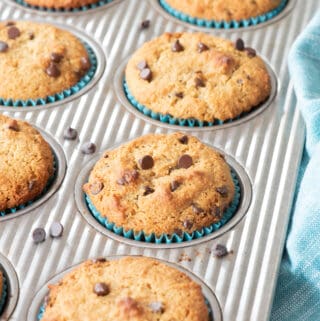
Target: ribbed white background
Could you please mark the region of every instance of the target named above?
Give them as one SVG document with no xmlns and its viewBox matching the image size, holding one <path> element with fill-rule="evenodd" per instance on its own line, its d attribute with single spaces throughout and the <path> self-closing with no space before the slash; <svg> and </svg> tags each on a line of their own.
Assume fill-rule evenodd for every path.
<svg viewBox="0 0 320 321">
<path fill-rule="evenodd" d="M 39 288 L 54 275 L 69 266 L 90 257 L 122 254 L 142 254 L 177 262 L 182 252 L 192 258 L 192 262 L 180 262 L 202 278 L 215 292 L 221 304 L 225 321 L 264 321 L 268 319 L 295 186 L 297 171 L 303 146 L 304 126 L 298 111 L 287 68 L 287 57 L 290 46 L 310 19 L 316 7 L 320 7 L 319 0 L 299 1 L 291 14 L 277 23 L 255 30 L 232 33 L 213 31 L 218 35 L 234 40 L 240 36 L 268 60 L 278 76 L 280 88 L 276 101 L 264 113 L 244 124 L 227 129 L 201 133 L 194 132 L 198 137 L 223 149 L 245 167 L 253 183 L 253 201 L 246 218 L 235 228 L 217 240 L 202 245 L 181 250 L 145 250 L 118 243 L 98 233 L 88 225 L 77 210 L 74 199 L 74 183 L 81 168 L 91 157 L 80 154 L 79 147 L 83 141 L 95 142 L 100 152 L 107 147 L 150 132 L 168 132 L 163 128 L 154 126 L 134 117 L 117 101 L 113 86 L 114 70 L 118 64 L 146 41 L 166 31 L 182 31 L 186 29 L 173 21 L 169 21 L 152 8 L 148 0 L 124 0 L 118 4 L 96 12 L 78 16 L 56 16 L 31 14 L 0 1 L 0 20 L 25 18 L 29 19 L 40 18 L 50 21 L 68 24 L 83 30 L 99 42 L 107 57 L 107 68 L 101 80 L 96 87 L 80 99 L 67 105 L 40 111 L 8 113 L 12 116 L 25 119 L 51 133 L 62 145 L 67 157 L 68 167 L 66 178 L 58 193 L 38 209 L 22 217 L 0 223 L 0 252 L 7 256 L 17 271 L 20 283 L 20 298 L 12 320 L 21 321 L 26 319 L 26 314 L 33 297 Z M 51 221 L 60 220 L 65 228 L 64 237 L 58 240 L 47 239 L 43 244 L 35 245 L 30 235 L 35 227 L 45 227 L 48 231 Z M 208 251 L 218 242 L 225 244 L 235 253 L 221 260 L 213 257 Z M 64 129 L 69 126 L 77 128 L 80 135 L 80 143 L 64 141 L 62 137 Z M 140 22 L 146 19 L 151 19 L 150 29 L 140 31 Z"/>
</svg>

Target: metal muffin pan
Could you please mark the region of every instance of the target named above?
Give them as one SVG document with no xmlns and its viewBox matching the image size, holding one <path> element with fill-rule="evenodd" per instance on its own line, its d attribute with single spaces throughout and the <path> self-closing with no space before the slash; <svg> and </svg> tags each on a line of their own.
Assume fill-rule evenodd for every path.
<svg viewBox="0 0 320 321">
<path fill-rule="evenodd" d="M 236 126 L 226 127 L 220 130 L 202 131 L 195 128 L 189 133 L 224 151 L 243 167 L 250 178 L 253 192 L 250 206 L 245 217 L 228 231 L 211 240 L 196 245 L 183 248 L 156 249 L 129 245 L 104 235 L 91 226 L 78 211 L 73 193 L 80 172 L 92 157 L 83 155 L 80 150 L 81 143 L 91 141 L 97 145 L 97 154 L 106 148 L 148 133 L 170 133 L 173 129 L 156 125 L 147 120 L 142 119 L 126 109 L 119 100 L 113 87 L 114 71 L 118 69 L 125 59 L 144 43 L 166 32 L 178 32 L 195 30 L 190 26 L 158 12 L 148 0 L 124 0 L 104 10 L 96 10 L 86 14 L 42 14 L 35 10 L 22 9 L 0 0 L 0 20 L 17 20 L 21 19 L 36 20 L 40 17 L 49 23 L 71 26 L 82 31 L 96 42 L 108 58 L 106 69 L 97 85 L 76 100 L 70 100 L 64 108 L 25 108 L 3 109 L 5 114 L 25 120 L 42 128 L 54 137 L 63 149 L 68 163 L 68 170 L 64 181 L 55 195 L 27 215 L 0 222 L 0 252 L 10 260 L 19 277 L 20 291 L 18 303 L 9 321 L 26 320 L 31 301 L 39 289 L 58 273 L 90 257 L 122 255 L 144 255 L 172 262 L 178 262 L 203 280 L 218 298 L 224 321 L 268 321 L 295 188 L 297 174 L 304 143 L 304 124 L 299 112 L 287 68 L 287 55 L 294 40 L 307 24 L 320 5 L 319 0 L 301 1 L 290 0 L 291 12 L 254 28 L 226 30 L 204 30 L 234 41 L 240 37 L 268 61 L 281 83 L 276 97 L 264 112 Z M 53 221 L 60 221 L 64 227 L 64 233 L 61 239 L 49 239 L 35 246 L 30 235 L 35 227 L 42 227 L 47 230 Z M 224 244 L 233 253 L 222 259 L 215 258 L 211 252 L 216 243 Z M 63 131 L 70 126 L 79 131 L 79 141 L 63 141 Z M 150 18 L 150 28 L 141 30 L 141 22 Z"/>
<path fill-rule="evenodd" d="M 166 128 L 178 131 L 178 130 L 199 132 L 206 131 L 211 131 L 219 129 L 223 129 L 241 124 L 255 117 L 267 109 L 271 105 L 275 98 L 277 94 L 278 88 L 278 83 L 277 78 L 273 70 L 270 65 L 266 61 L 266 59 L 264 59 L 268 73 L 270 76 L 271 86 L 271 90 L 270 95 L 266 101 L 255 108 L 254 109 L 238 119 L 233 120 L 220 125 L 197 127 L 174 125 L 154 119 L 146 115 L 141 112 L 134 106 L 131 103 L 128 99 L 123 87 L 123 83 L 125 78 L 125 69 L 128 62 L 130 58 L 127 58 L 120 64 L 118 68 L 114 73 L 115 74 L 114 81 L 114 88 L 116 92 L 118 98 L 122 104 L 127 110 L 143 120 L 152 124 L 156 126 L 160 126 Z"/>
<path fill-rule="evenodd" d="M 195 282 L 201 286 L 202 292 L 208 303 L 212 311 L 213 316 L 213 320 L 208 321 L 223 321 L 220 305 L 215 295 L 211 289 L 197 276 L 190 271 L 184 268 L 177 264 L 162 260 L 157 259 L 160 262 L 179 270 L 187 275 Z M 49 294 L 48 287 L 49 284 L 56 284 L 67 274 L 82 263 L 82 262 L 67 269 L 55 276 L 46 283 L 37 293 L 33 299 L 28 312 L 27 321 L 38 321 L 37 317 L 39 313 L 40 308 L 43 304 L 45 296 Z M 119 259 L 125 256 L 109 256 L 105 258 L 110 261 Z"/>
<path fill-rule="evenodd" d="M 22 111 L 26 112 L 46 108 L 50 108 L 64 105 L 69 103 L 77 99 L 92 89 L 98 82 L 101 78 L 104 72 L 106 65 L 106 60 L 104 52 L 100 45 L 93 39 L 84 32 L 78 29 L 66 24 L 51 22 L 51 24 L 61 29 L 68 31 L 74 35 L 80 40 L 85 43 L 89 45 L 93 51 L 96 57 L 97 61 L 97 67 L 94 75 L 90 82 L 79 91 L 64 99 L 58 100 L 54 102 L 41 105 L 24 107 L 17 107 L 0 105 L 0 111 L 13 111 L 11 112 Z M 47 23 L 47 20 L 32 19 L 32 21 L 40 23 Z M 20 19 L 23 20 L 31 20 L 29 19 Z"/>
<path fill-rule="evenodd" d="M 8 321 L 13 312 L 15 308 L 18 301 L 19 295 L 19 283 L 18 278 L 13 266 L 12 265 L 7 258 L 0 253 L 0 269 L 3 273 L 4 277 L 6 278 L 7 288 L 7 296 L 3 312 L 0 316 L 0 321 Z"/>
</svg>

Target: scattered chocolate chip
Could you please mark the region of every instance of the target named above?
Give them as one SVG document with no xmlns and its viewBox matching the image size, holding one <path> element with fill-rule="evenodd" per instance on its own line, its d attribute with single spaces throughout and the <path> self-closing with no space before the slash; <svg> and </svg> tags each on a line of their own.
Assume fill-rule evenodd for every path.
<svg viewBox="0 0 320 321">
<path fill-rule="evenodd" d="M 97 283 L 94 285 L 94 289 L 93 290 L 96 295 L 97 293 L 97 296 L 105 296 L 109 294 L 110 292 L 109 286 L 106 283 L 102 282 L 101 283 Z"/>
<path fill-rule="evenodd" d="M 175 96 L 178 98 L 182 99 L 184 97 L 184 93 L 182 92 L 177 92 L 179 93 L 175 93 Z"/>
<path fill-rule="evenodd" d="M 130 183 L 136 180 L 139 176 L 139 172 L 135 170 L 127 170 L 126 172 L 125 170 L 123 177 L 117 180 L 117 184 L 121 185 L 125 185 Z"/>
<path fill-rule="evenodd" d="M 213 250 L 213 255 L 219 258 L 221 258 L 227 256 L 229 253 L 226 247 L 227 246 L 225 246 L 221 244 L 217 244 Z"/>
<path fill-rule="evenodd" d="M 171 192 L 173 192 L 178 189 L 178 188 L 181 184 L 177 181 L 172 181 L 170 184 L 170 188 Z"/>
<path fill-rule="evenodd" d="M 203 43 L 201 42 L 199 42 L 198 45 L 198 52 L 201 53 L 204 51 L 210 50 L 209 49 L 209 47 Z"/>
<path fill-rule="evenodd" d="M 95 153 L 96 149 L 96 145 L 94 143 L 90 142 L 87 142 L 83 144 L 81 148 L 81 152 L 84 154 L 91 154 Z"/>
<path fill-rule="evenodd" d="M 11 21 L 7 21 L 9 22 L 6 22 L 6 25 L 7 27 L 15 25 L 15 22 Z"/>
<path fill-rule="evenodd" d="M 146 61 L 144 60 L 140 61 L 137 65 L 137 68 L 142 71 L 144 69 L 148 68 L 148 65 Z"/>
<path fill-rule="evenodd" d="M 183 231 L 181 229 L 177 228 L 175 228 L 174 231 L 174 233 L 181 237 L 182 237 L 183 233 Z"/>
<path fill-rule="evenodd" d="M 178 161 L 178 168 L 184 168 L 186 169 L 190 167 L 191 165 L 192 167 L 193 162 L 192 157 L 187 154 L 185 154 L 181 156 Z"/>
<path fill-rule="evenodd" d="M 29 191 L 33 190 L 34 186 L 35 186 L 36 180 L 30 180 L 28 183 L 28 189 Z"/>
<path fill-rule="evenodd" d="M 30 40 L 33 40 L 35 36 L 33 32 L 28 32 L 28 36 Z"/>
<path fill-rule="evenodd" d="M 139 164 L 141 168 L 141 169 L 145 170 L 150 169 L 154 166 L 154 162 L 153 158 L 149 155 L 144 156 L 142 159 L 139 160 Z"/>
<path fill-rule="evenodd" d="M 11 27 L 7 30 L 8 38 L 11 39 L 15 39 L 21 35 L 19 34 L 21 34 L 19 29 L 16 27 Z"/>
<path fill-rule="evenodd" d="M 93 263 L 103 263 L 107 261 L 105 258 L 101 257 L 97 258 L 95 258 L 91 260 Z"/>
<path fill-rule="evenodd" d="M 256 50 L 252 48 L 248 47 L 246 48 L 245 49 L 245 50 L 247 54 L 250 58 L 252 58 L 256 56 Z"/>
<path fill-rule="evenodd" d="M 146 29 L 149 28 L 150 24 L 150 20 L 144 20 L 143 22 L 142 20 L 141 27 L 142 29 Z"/>
<path fill-rule="evenodd" d="M 93 195 L 96 195 L 100 193 L 104 187 L 104 184 L 101 182 L 97 181 L 91 184 L 90 185 L 90 190 Z"/>
<path fill-rule="evenodd" d="M 210 210 L 210 214 L 214 216 L 219 217 L 221 216 L 221 210 L 218 206 L 214 205 L 213 205 Z"/>
<path fill-rule="evenodd" d="M 203 79 L 197 77 L 196 79 L 195 77 L 195 84 L 196 88 L 203 87 L 205 87 L 205 83 Z"/>
<path fill-rule="evenodd" d="M 17 120 L 13 119 L 11 119 L 8 123 L 8 129 L 15 131 L 19 131 L 19 128 Z"/>
<path fill-rule="evenodd" d="M 64 229 L 63 225 L 59 222 L 53 222 L 50 227 L 50 236 L 53 238 L 58 238 L 62 236 L 63 234 Z"/>
<path fill-rule="evenodd" d="M 65 130 L 63 136 L 64 139 L 69 140 L 75 140 L 77 138 L 78 134 L 76 129 L 69 127 L 66 129 Z"/>
<path fill-rule="evenodd" d="M 51 62 L 47 69 L 46 70 L 47 75 L 51 77 L 56 78 L 60 76 L 61 74 L 61 73 L 58 67 L 55 63 Z"/>
<path fill-rule="evenodd" d="M 243 51 L 245 47 L 244 41 L 240 38 L 238 38 L 235 43 L 235 48 L 240 51 Z"/>
<path fill-rule="evenodd" d="M 178 139 L 180 143 L 185 144 L 189 143 L 188 142 L 188 137 L 189 136 L 185 135 L 183 136 Z"/>
<path fill-rule="evenodd" d="M 145 80 L 149 82 L 152 80 L 152 71 L 148 68 L 143 68 L 145 69 L 141 70 L 140 75 L 141 79 Z"/>
<path fill-rule="evenodd" d="M 155 190 L 152 188 L 148 186 L 145 186 L 144 189 L 144 195 L 143 193 L 144 196 L 154 193 Z"/>
<path fill-rule="evenodd" d="M 0 41 L 0 52 L 3 53 L 8 51 L 9 47 L 7 43 L 6 42 Z"/>
<path fill-rule="evenodd" d="M 46 238 L 46 233 L 44 229 L 42 228 L 38 228 L 34 229 L 34 230 L 32 234 L 32 236 L 34 243 L 38 244 L 44 242 Z"/>
<path fill-rule="evenodd" d="M 156 301 L 155 302 L 151 302 L 149 305 L 149 308 L 153 311 L 151 312 L 158 313 L 163 313 L 164 311 L 164 307 L 162 302 Z"/>
<path fill-rule="evenodd" d="M 227 197 L 228 195 L 228 190 L 227 186 L 220 186 L 222 187 L 217 187 L 216 190 L 222 197 Z"/>
<path fill-rule="evenodd" d="M 56 53 L 52 52 L 54 53 L 51 53 L 50 57 L 51 61 L 54 61 L 52 62 L 58 63 L 62 60 L 63 56 L 62 54 Z"/>
<path fill-rule="evenodd" d="M 183 226 L 187 229 L 191 229 L 193 226 L 193 222 L 189 220 L 185 220 L 183 223 Z"/>
<path fill-rule="evenodd" d="M 193 203 L 192 205 L 192 209 L 194 213 L 199 214 L 203 213 L 204 211 L 202 208 L 197 205 L 198 204 Z"/>
<path fill-rule="evenodd" d="M 86 71 L 90 69 L 91 65 L 90 59 L 87 57 L 82 57 L 80 61 L 81 62 L 81 66 L 82 70 Z"/>
<path fill-rule="evenodd" d="M 181 44 L 179 40 L 177 40 L 172 44 L 171 48 L 172 52 L 180 52 L 184 50 L 184 48 Z"/>
</svg>

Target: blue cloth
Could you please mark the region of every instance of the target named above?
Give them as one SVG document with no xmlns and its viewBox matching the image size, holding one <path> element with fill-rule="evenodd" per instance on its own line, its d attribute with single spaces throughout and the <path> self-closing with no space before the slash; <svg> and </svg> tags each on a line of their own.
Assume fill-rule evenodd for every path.
<svg viewBox="0 0 320 321">
<path fill-rule="evenodd" d="M 296 196 L 285 249 L 276 291 L 271 317 L 271 321 L 320 321 L 320 315 L 320 12 L 318 12 L 303 33 L 298 37 L 289 54 L 289 69 L 301 111 L 306 124 L 306 146 L 301 166 Z"/>
</svg>

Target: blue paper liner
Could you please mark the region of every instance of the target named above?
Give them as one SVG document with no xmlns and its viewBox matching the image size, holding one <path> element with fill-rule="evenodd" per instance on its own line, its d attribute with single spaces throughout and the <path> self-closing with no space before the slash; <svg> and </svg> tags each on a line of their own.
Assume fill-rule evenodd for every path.
<svg viewBox="0 0 320 321">
<path fill-rule="evenodd" d="M 66 9 L 59 9 L 49 8 L 38 6 L 34 6 L 29 4 L 22 0 L 12 0 L 16 3 L 29 9 L 37 10 L 50 13 L 70 13 L 85 12 L 91 9 L 95 9 L 101 7 L 114 1 L 115 0 L 102 0 L 96 2 L 98 3 L 91 4 L 84 6 L 76 8 Z"/>
<path fill-rule="evenodd" d="M 3 280 L 3 284 L 2 293 L 0 293 L 0 317 L 2 313 L 3 312 L 7 297 L 7 282 L 5 277 L 2 272 Z"/>
<path fill-rule="evenodd" d="M 6 99 L 0 98 L 0 105 L 8 107 L 23 107 L 27 108 L 28 107 L 41 106 L 59 101 L 63 101 L 63 99 L 67 98 L 77 93 L 85 87 L 92 79 L 97 69 L 97 58 L 92 48 L 86 43 L 82 42 L 86 49 L 91 63 L 91 66 L 88 72 L 80 79 L 78 83 L 71 87 L 62 91 L 62 92 L 49 96 L 42 98 L 24 100 L 20 100 Z"/>
<path fill-rule="evenodd" d="M 158 237 L 154 233 L 146 234 L 142 231 L 135 232 L 132 229 L 127 231 L 122 227 L 118 227 L 113 223 L 108 221 L 107 217 L 102 217 L 93 204 L 87 194 L 84 194 L 85 199 L 87 206 L 91 213 L 98 222 L 107 229 L 112 232 L 119 236 L 129 239 L 137 241 L 149 243 L 164 244 L 178 243 L 185 242 L 200 238 L 210 234 L 217 230 L 227 223 L 233 216 L 236 212 L 238 207 L 241 195 L 241 187 L 240 189 L 238 178 L 235 172 L 231 170 L 232 177 L 235 185 L 235 193 L 234 198 L 229 207 L 225 211 L 223 216 L 220 221 L 213 224 L 207 227 L 202 228 L 201 230 L 197 230 L 191 233 L 183 232 L 182 236 L 175 233 L 171 235 L 163 234 Z"/>
<path fill-rule="evenodd" d="M 53 166 L 54 172 L 52 176 L 50 177 L 46 186 L 40 195 L 31 201 L 29 201 L 26 203 L 19 205 L 18 207 L 12 208 L 7 209 L 3 211 L 0 211 L 0 218 L 5 216 L 8 215 L 16 213 L 20 210 L 21 210 L 31 205 L 36 201 L 38 200 L 46 194 L 56 179 L 57 175 L 57 160 L 55 155 L 53 152 L 54 159 Z"/>
<path fill-rule="evenodd" d="M 278 7 L 264 14 L 248 19 L 236 20 L 227 21 L 221 20 L 223 21 L 210 20 L 193 17 L 189 15 L 179 11 L 173 8 L 164 0 L 159 0 L 161 7 L 167 12 L 174 17 L 180 20 L 194 25 L 200 27 L 222 29 L 230 29 L 234 28 L 235 29 L 243 27 L 255 26 L 259 24 L 267 21 L 273 18 L 279 14 L 286 6 L 289 0 L 282 0 Z"/>
</svg>

